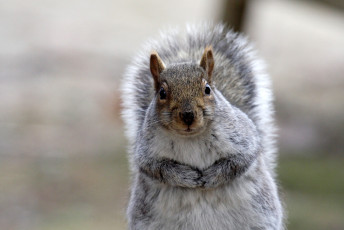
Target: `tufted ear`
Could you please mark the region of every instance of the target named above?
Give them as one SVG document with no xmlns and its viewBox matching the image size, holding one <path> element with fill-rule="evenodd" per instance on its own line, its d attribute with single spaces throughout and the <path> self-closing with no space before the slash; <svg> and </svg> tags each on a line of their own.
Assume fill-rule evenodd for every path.
<svg viewBox="0 0 344 230">
<path fill-rule="evenodd" d="M 156 91 L 158 91 L 160 86 L 160 76 L 161 72 L 165 69 L 165 64 L 164 64 L 156 51 L 152 51 L 150 57 L 150 70 L 154 80 L 154 86 Z"/>
<path fill-rule="evenodd" d="M 207 83 L 211 83 L 212 73 L 214 66 L 214 61 L 212 48 L 211 46 L 207 46 L 204 51 L 202 58 L 200 62 L 200 66 L 206 71 L 208 79 L 205 79 L 209 82 Z"/>
</svg>

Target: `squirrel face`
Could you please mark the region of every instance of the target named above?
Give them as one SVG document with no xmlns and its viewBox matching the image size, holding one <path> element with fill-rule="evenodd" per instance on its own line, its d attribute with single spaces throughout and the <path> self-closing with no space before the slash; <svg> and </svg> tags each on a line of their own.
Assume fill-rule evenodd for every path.
<svg viewBox="0 0 344 230">
<path fill-rule="evenodd" d="M 156 52 L 152 52 L 150 65 L 156 92 L 156 108 L 159 121 L 162 126 L 171 131 L 180 135 L 191 136 L 201 133 L 207 128 L 207 125 L 212 119 L 214 111 L 214 95 L 212 90 L 211 79 L 212 70 L 214 65 L 213 57 L 211 48 L 207 47 L 204 53 L 200 64 L 188 63 L 173 64 L 166 68 L 164 64 Z"/>
</svg>

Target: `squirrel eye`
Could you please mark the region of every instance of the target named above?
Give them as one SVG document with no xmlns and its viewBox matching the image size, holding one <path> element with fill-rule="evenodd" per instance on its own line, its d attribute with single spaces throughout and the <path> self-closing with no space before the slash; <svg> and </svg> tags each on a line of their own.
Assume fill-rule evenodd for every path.
<svg viewBox="0 0 344 230">
<path fill-rule="evenodd" d="M 211 90 L 209 85 L 207 83 L 205 89 L 205 94 L 208 95 L 210 94 Z"/>
<path fill-rule="evenodd" d="M 166 92 L 163 87 L 161 87 L 159 93 L 161 101 L 162 100 L 166 99 L 166 95 L 167 97 Z"/>
</svg>

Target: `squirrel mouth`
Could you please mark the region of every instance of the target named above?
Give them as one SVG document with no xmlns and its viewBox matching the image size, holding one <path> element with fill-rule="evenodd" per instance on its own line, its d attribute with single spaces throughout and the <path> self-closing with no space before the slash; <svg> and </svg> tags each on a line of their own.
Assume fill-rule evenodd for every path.
<svg viewBox="0 0 344 230">
<path fill-rule="evenodd" d="M 201 133 L 204 127 L 200 125 L 196 124 L 189 125 L 181 124 L 179 126 L 171 127 L 172 129 L 173 130 L 180 135 L 185 136 L 193 136 L 198 134 Z"/>
<path fill-rule="evenodd" d="M 197 129 L 192 128 L 191 129 L 189 125 L 187 128 L 183 130 L 184 134 L 189 135 L 193 134 L 193 133 L 197 132 Z"/>
<path fill-rule="evenodd" d="M 199 128 L 195 128 L 187 127 L 187 128 L 176 130 L 177 132 L 178 133 L 183 136 L 192 136 L 196 135 L 200 133 L 200 129 Z"/>
</svg>

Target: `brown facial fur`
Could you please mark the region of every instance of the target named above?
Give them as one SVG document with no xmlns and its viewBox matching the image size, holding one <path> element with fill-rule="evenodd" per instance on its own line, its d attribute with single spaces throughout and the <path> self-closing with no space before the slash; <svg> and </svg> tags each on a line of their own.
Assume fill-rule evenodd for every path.
<svg viewBox="0 0 344 230">
<path fill-rule="evenodd" d="M 180 64 L 176 64 L 168 67 L 160 74 L 161 83 L 159 89 L 163 88 L 167 95 L 166 99 L 161 100 L 160 97 L 159 91 L 157 91 L 157 112 L 160 121 L 163 126 L 168 129 L 179 134 L 189 136 L 198 134 L 205 130 L 209 121 L 211 121 L 213 110 L 214 97 L 211 89 L 209 96 L 205 92 L 207 74 L 205 70 L 197 64 L 187 63 Z M 192 113 L 193 115 L 192 124 L 187 124 L 183 118 L 183 114 Z"/>
</svg>

